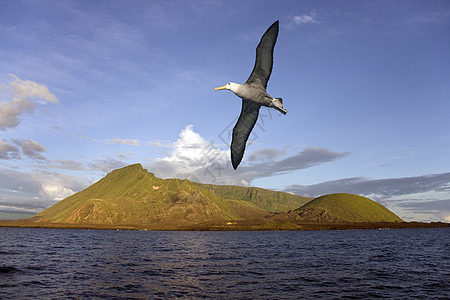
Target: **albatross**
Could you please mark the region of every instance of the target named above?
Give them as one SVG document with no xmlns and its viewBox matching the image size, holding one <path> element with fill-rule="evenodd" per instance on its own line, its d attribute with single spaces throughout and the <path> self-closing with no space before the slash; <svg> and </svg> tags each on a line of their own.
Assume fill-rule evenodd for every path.
<svg viewBox="0 0 450 300">
<path fill-rule="evenodd" d="M 255 64 L 252 72 L 247 81 L 243 84 L 229 82 L 223 86 L 215 88 L 215 90 L 229 90 L 242 99 L 242 108 L 238 120 L 233 129 L 231 148 L 231 159 L 233 168 L 236 170 L 242 160 L 248 138 L 258 118 L 260 107 L 264 106 L 273 108 L 285 115 L 288 111 L 283 108 L 282 98 L 273 98 L 266 92 L 267 84 L 272 71 L 273 61 L 273 53 L 279 30 L 279 22 L 277 19 L 266 31 L 262 37 L 256 49 L 256 55 Z"/>
</svg>

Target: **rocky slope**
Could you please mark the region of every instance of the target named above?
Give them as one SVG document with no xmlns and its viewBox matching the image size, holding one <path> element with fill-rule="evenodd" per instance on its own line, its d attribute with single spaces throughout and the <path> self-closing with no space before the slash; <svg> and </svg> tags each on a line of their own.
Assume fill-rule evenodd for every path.
<svg viewBox="0 0 450 300">
<path fill-rule="evenodd" d="M 42 227 L 75 228 L 103 228 L 189 230 L 277 230 L 320 229 L 335 229 L 337 224 L 343 228 L 377 228 L 378 223 L 398 224 L 403 222 L 399 217 L 380 204 L 367 198 L 350 194 L 334 194 L 322 196 L 314 199 L 290 194 L 251 187 L 225 186 L 195 183 L 188 180 L 168 179 L 161 179 L 148 172 L 139 163 L 113 171 L 97 182 L 84 190 L 69 197 L 29 219 L 0 223 L 0 227 L 4 223 L 11 226 Z"/>
<path fill-rule="evenodd" d="M 31 221 L 42 223 L 99 224 L 114 224 L 118 225 L 131 224 L 176 224 L 214 222 L 223 222 L 235 220 L 262 218 L 270 214 L 269 212 L 260 208 L 251 202 L 237 199 L 226 199 L 215 195 L 213 191 L 186 180 L 170 179 L 166 180 L 155 177 L 152 173 L 147 172 L 139 163 L 121 169 L 115 170 L 99 181 L 84 190 L 69 197 L 33 217 Z"/>
<path fill-rule="evenodd" d="M 399 217 L 382 205 L 368 198 L 352 194 L 342 193 L 336 193 L 322 196 L 314 199 L 297 209 L 289 212 L 281 213 L 274 216 L 275 220 L 294 220 L 304 222 L 317 222 L 315 223 L 339 222 L 403 222 Z"/>
</svg>

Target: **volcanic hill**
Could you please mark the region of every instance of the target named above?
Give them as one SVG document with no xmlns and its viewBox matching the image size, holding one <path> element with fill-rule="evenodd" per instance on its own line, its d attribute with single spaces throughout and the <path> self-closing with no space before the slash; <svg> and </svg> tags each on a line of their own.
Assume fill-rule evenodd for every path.
<svg viewBox="0 0 450 300">
<path fill-rule="evenodd" d="M 314 199 L 297 209 L 292 211 L 275 215 L 274 218 L 280 220 L 284 219 L 289 220 L 298 220 L 304 222 L 349 222 L 353 223 L 358 222 L 404 222 L 399 217 L 382 205 L 368 198 L 352 194 L 344 193 L 338 193 L 321 196 Z"/>
<path fill-rule="evenodd" d="M 188 180 L 170 179 L 161 179 L 148 172 L 139 164 L 134 164 L 111 172 L 105 177 L 84 190 L 69 197 L 31 218 L 34 223 L 49 223 L 85 225 L 145 225 L 150 224 L 157 227 L 166 228 L 207 223 L 222 224 L 232 221 L 260 219 L 270 215 L 272 211 L 279 211 L 283 209 L 294 209 L 308 202 L 310 198 L 298 196 L 256 188 L 244 188 L 240 187 L 197 184 Z"/>
<path fill-rule="evenodd" d="M 182 230 L 285 230 L 373 228 L 385 227 L 394 228 L 419 227 L 431 227 L 422 222 L 409 225 L 382 205 L 367 198 L 351 194 L 334 194 L 322 196 L 314 199 L 260 188 L 195 183 L 187 180 L 157 178 L 137 163 L 111 172 L 97 182 L 85 189 L 61 201 L 31 218 L 11 221 L 0 221 L 0 226 L 74 228 L 123 229 Z"/>
</svg>

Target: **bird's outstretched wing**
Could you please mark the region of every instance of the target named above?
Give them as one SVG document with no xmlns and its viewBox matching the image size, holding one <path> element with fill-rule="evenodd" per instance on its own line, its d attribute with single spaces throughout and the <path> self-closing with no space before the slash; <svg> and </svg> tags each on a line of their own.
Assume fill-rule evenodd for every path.
<svg viewBox="0 0 450 300">
<path fill-rule="evenodd" d="M 261 105 L 253 101 L 245 99 L 242 99 L 242 108 L 241 113 L 237 122 L 233 129 L 232 141 L 231 146 L 231 159 L 234 170 L 235 168 L 236 170 L 243 157 L 247 141 L 252 130 L 257 120 L 259 112 Z"/>
<path fill-rule="evenodd" d="M 246 83 L 252 85 L 260 85 L 266 89 L 268 80 L 269 80 L 272 71 L 273 61 L 273 53 L 275 44 L 277 39 L 279 28 L 279 22 L 277 19 L 267 30 L 262 37 L 256 49 L 256 55 L 255 64 L 253 70 Z"/>
</svg>

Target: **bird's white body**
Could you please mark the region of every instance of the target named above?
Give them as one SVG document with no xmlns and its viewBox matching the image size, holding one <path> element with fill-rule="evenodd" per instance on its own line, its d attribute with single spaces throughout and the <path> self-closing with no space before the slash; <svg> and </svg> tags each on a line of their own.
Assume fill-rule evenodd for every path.
<svg viewBox="0 0 450 300">
<path fill-rule="evenodd" d="M 232 82 L 228 82 L 225 86 L 216 89 L 226 89 L 231 91 L 235 94 L 242 99 L 248 99 L 261 105 L 268 107 L 272 107 L 280 111 L 281 113 L 286 114 L 287 110 L 283 108 L 283 106 L 281 98 L 274 98 L 269 95 L 265 90 L 258 86 L 254 86 L 246 83 L 244 84 L 240 84 Z"/>
</svg>

